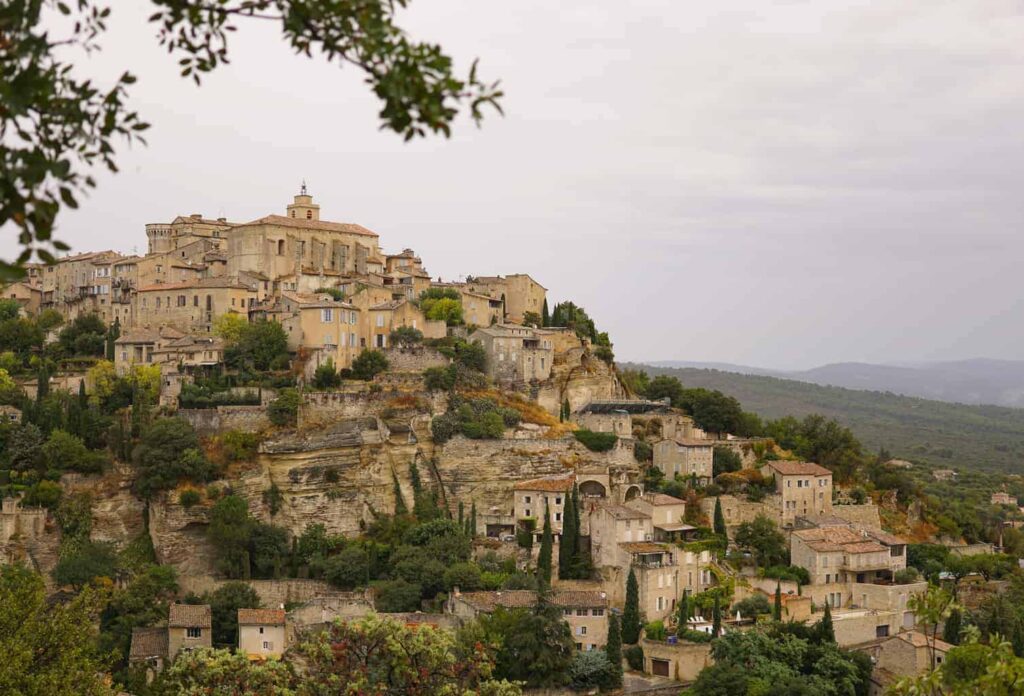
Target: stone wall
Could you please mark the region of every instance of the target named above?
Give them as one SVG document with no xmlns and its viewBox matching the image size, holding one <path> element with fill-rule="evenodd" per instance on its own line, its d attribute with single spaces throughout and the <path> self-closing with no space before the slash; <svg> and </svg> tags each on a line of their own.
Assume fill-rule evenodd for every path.
<svg viewBox="0 0 1024 696">
<path fill-rule="evenodd" d="M 654 674 L 653 661 L 658 660 L 668 662 L 668 677 L 686 683 L 693 682 L 702 670 L 713 663 L 711 655 L 711 645 L 707 643 L 694 643 L 683 641 L 672 644 L 666 642 L 649 640 L 643 637 L 640 642 L 644 655 L 644 672 L 648 674 Z"/>
<path fill-rule="evenodd" d="M 271 424 L 268 417 L 266 406 L 220 406 L 210 409 L 179 409 L 177 415 L 190 423 L 197 433 L 203 436 L 208 436 L 232 430 L 239 430 L 253 432 L 268 428 Z"/>
<path fill-rule="evenodd" d="M 363 390 L 357 391 L 303 392 L 299 413 L 299 426 L 303 428 L 312 427 L 339 419 L 369 416 L 378 416 L 390 409 L 402 408 L 411 401 L 415 401 L 423 409 L 435 414 L 444 412 L 447 405 L 447 396 L 441 392 L 428 392 L 421 390 L 408 392 L 396 389 L 382 389 L 378 391 Z"/>
<path fill-rule="evenodd" d="M 877 530 L 881 530 L 881 521 L 878 507 L 872 503 L 857 505 L 852 504 L 836 505 L 833 508 L 833 514 L 856 525 L 865 527 Z"/>
<path fill-rule="evenodd" d="M 343 593 L 327 583 L 319 580 L 301 579 L 269 579 L 244 581 L 257 592 L 263 606 L 269 608 L 279 608 L 284 604 L 307 603 L 313 601 L 335 599 L 349 595 L 363 597 L 363 593 Z M 238 582 L 214 577 L 208 574 L 179 576 L 179 585 L 183 593 L 193 592 L 200 594 L 213 591 L 230 582 Z M 372 607 L 372 596 L 367 591 L 369 606 Z"/>
<path fill-rule="evenodd" d="M 393 347 L 384 351 L 388 361 L 390 371 L 401 372 L 415 372 L 420 373 L 431 367 L 442 367 L 450 364 L 451 360 L 433 348 L 422 346 L 415 346 L 411 347 Z"/>
</svg>

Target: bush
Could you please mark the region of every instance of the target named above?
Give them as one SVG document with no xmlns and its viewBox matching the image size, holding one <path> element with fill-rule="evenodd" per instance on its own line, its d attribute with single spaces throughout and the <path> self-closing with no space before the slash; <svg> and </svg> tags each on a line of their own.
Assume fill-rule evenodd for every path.
<svg viewBox="0 0 1024 696">
<path fill-rule="evenodd" d="M 192 488 L 188 488 L 180 492 L 179 497 L 179 504 L 186 509 L 188 509 L 197 504 L 201 501 L 201 496 L 198 490 Z"/>
<path fill-rule="evenodd" d="M 241 461 L 248 461 L 254 458 L 257 452 L 260 440 L 259 436 L 255 433 L 236 430 L 224 432 L 220 437 L 220 443 L 226 462 L 231 463 Z"/>
<path fill-rule="evenodd" d="M 367 555 L 364 550 L 356 546 L 350 546 L 334 556 L 330 556 L 323 563 L 323 577 L 334 586 L 344 590 L 351 590 L 367 584 L 369 570 L 367 560 Z"/>
<path fill-rule="evenodd" d="M 740 612 L 741 616 L 749 618 L 764 614 L 770 614 L 772 611 L 772 607 L 767 596 L 759 593 L 750 596 L 738 602 L 730 609 L 730 613 Z"/>
<path fill-rule="evenodd" d="M 375 585 L 375 607 L 378 612 L 411 612 L 418 611 L 421 607 L 421 589 L 419 585 L 400 579 L 396 580 L 382 581 Z"/>
<path fill-rule="evenodd" d="M 647 639 L 657 641 L 662 641 L 666 640 L 668 633 L 662 620 L 656 620 L 646 624 L 644 628 L 644 634 Z"/>
<path fill-rule="evenodd" d="M 391 332 L 389 340 L 391 345 L 402 347 L 409 347 L 421 344 L 423 340 L 423 333 L 419 330 L 415 328 L 407 326 L 402 326 L 395 329 Z"/>
<path fill-rule="evenodd" d="M 334 300 L 339 302 L 344 301 L 345 296 L 343 291 L 341 289 L 332 287 L 320 287 L 315 290 L 316 293 L 329 295 Z"/>
<path fill-rule="evenodd" d="M 805 568 L 798 566 L 788 566 L 776 565 L 765 569 L 763 577 L 780 580 L 788 580 L 796 582 L 802 585 L 810 584 L 810 577 L 809 573 Z"/>
<path fill-rule="evenodd" d="M 642 648 L 638 645 L 634 645 L 628 647 L 623 650 L 623 654 L 631 670 L 638 671 L 642 671 L 644 666 L 644 656 Z"/>
<path fill-rule="evenodd" d="M 132 459 L 139 472 L 135 482 L 136 492 L 148 500 L 156 492 L 173 488 L 183 479 L 199 482 L 211 480 L 216 472 L 214 466 L 208 462 L 199 446 L 198 438 L 190 424 L 179 418 L 158 418 L 143 432 L 139 443 L 132 452 Z"/>
<path fill-rule="evenodd" d="M 449 391 L 455 386 L 456 380 L 456 366 L 453 364 L 446 367 L 434 367 L 428 368 L 423 372 L 425 388 L 430 391 Z"/>
<path fill-rule="evenodd" d="M 912 567 L 909 567 L 896 572 L 894 576 L 894 582 L 897 584 L 908 584 L 916 582 L 921 578 L 916 568 Z"/>
<path fill-rule="evenodd" d="M 713 639 L 711 635 L 702 631 L 698 631 L 690 629 L 686 629 L 677 632 L 677 637 L 679 640 L 694 643 L 710 643 Z"/>
<path fill-rule="evenodd" d="M 609 688 L 614 682 L 613 667 L 603 650 L 575 651 L 569 670 L 572 688 L 579 690 L 585 690 L 597 688 Z"/>
<path fill-rule="evenodd" d="M 356 379 L 368 381 L 378 374 L 388 369 L 388 361 L 385 355 L 380 351 L 376 350 L 364 349 L 357 358 L 353 361 L 352 368 L 352 375 Z"/>
<path fill-rule="evenodd" d="M 653 448 L 650 443 L 640 440 L 636 440 L 634 444 L 634 457 L 637 462 L 653 462 Z"/>
<path fill-rule="evenodd" d="M 268 409 L 268 416 L 270 420 L 274 425 L 286 427 L 296 425 L 300 399 L 298 391 L 291 388 L 281 389 L 277 397 L 270 403 Z"/>
<path fill-rule="evenodd" d="M 476 564 L 469 562 L 455 563 L 444 571 L 444 585 L 446 591 L 450 591 L 457 586 L 462 591 L 472 591 L 481 589 L 482 583 L 482 575 L 480 569 Z"/>
<path fill-rule="evenodd" d="M 32 485 L 25 493 L 21 501 L 26 507 L 37 506 L 53 510 L 58 506 L 62 493 L 62 489 L 59 484 L 51 481 L 43 480 Z"/>
<path fill-rule="evenodd" d="M 341 384 L 341 378 L 336 370 L 332 359 L 328 358 L 324 363 L 316 368 L 312 381 L 313 385 L 316 389 L 325 390 L 335 388 Z"/>
<path fill-rule="evenodd" d="M 116 575 L 117 563 L 117 555 L 113 545 L 107 542 L 93 542 L 86 539 L 76 544 L 70 549 L 64 551 L 54 571 L 54 578 L 59 585 L 70 585 L 76 588 L 82 588 L 93 580 L 102 577 L 113 579 Z"/>
<path fill-rule="evenodd" d="M 288 367 L 287 335 L 283 327 L 276 322 L 258 321 L 241 327 L 236 340 L 229 345 L 225 351 L 225 363 L 229 366 L 237 369 L 249 371 L 266 371 Z"/>
<path fill-rule="evenodd" d="M 596 452 L 603 452 L 611 450 L 616 444 L 618 437 L 613 433 L 596 432 L 585 429 L 574 430 L 574 435 L 578 441 L 590 450 Z"/>
</svg>

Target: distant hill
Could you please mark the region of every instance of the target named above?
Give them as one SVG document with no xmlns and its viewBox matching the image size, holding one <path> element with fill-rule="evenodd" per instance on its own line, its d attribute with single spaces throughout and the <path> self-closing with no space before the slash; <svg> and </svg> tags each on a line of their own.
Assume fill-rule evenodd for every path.
<svg viewBox="0 0 1024 696">
<path fill-rule="evenodd" d="M 1024 410 L 997 406 L 954 404 L 875 391 L 862 391 L 761 375 L 747 375 L 717 370 L 623 364 L 623 368 L 645 369 L 651 375 L 665 374 L 678 377 L 685 386 L 717 389 L 740 400 L 744 408 L 770 419 L 791 415 L 800 417 L 812 413 L 820 413 L 849 426 L 869 450 L 876 451 L 883 446 L 897 456 L 944 467 L 964 467 L 1024 474 Z"/>
<path fill-rule="evenodd" d="M 835 363 L 800 371 L 784 371 L 723 363 L 704 363 L 680 361 L 660 361 L 648 363 L 662 367 L 687 367 L 718 370 L 743 374 L 770 376 L 819 384 L 871 391 L 880 391 L 935 400 L 969 404 L 989 404 L 1024 408 L 1024 361 L 981 359 L 955 361 L 891 365 L 849 362 Z"/>
</svg>

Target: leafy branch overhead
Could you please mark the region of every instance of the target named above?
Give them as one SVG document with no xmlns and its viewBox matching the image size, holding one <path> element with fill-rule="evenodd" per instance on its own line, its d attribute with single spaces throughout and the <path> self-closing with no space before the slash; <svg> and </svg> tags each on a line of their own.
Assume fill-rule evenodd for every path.
<svg viewBox="0 0 1024 696">
<path fill-rule="evenodd" d="M 79 195 L 97 185 L 89 170 L 98 164 L 116 173 L 114 141 L 137 142 L 148 124 L 128 106 L 128 88 L 136 78 L 125 71 L 108 90 L 73 75 L 74 49 L 87 54 L 100 49 L 99 39 L 106 30 L 110 9 L 91 0 L 11 0 L 0 6 L 0 226 L 15 225 L 23 252 L 12 262 L 0 261 L 0 276 L 17 277 L 34 254 L 46 263 L 53 262 L 53 251 L 67 251 L 69 246 L 52 238 L 54 223 L 62 206 L 77 208 Z M 464 108 L 479 125 L 488 106 L 501 113 L 499 83 L 480 80 L 475 61 L 465 77 L 456 77 L 452 59 L 438 45 L 411 40 L 395 22 L 395 11 L 409 4 L 405 0 L 151 0 L 157 9 L 148 19 L 158 26 L 158 42 L 177 58 L 183 75 L 201 83 L 201 76 L 228 62 L 228 36 L 246 20 L 279 22 L 284 38 L 297 53 L 312 57 L 315 51 L 333 62 L 355 66 L 364 73 L 366 82 L 381 101 L 381 128 L 394 131 L 408 140 L 437 132 L 449 137 L 454 120 Z M 49 25 L 69 26 L 58 37 Z M 65 22 L 53 22 L 58 15 L 66 16 Z"/>
</svg>

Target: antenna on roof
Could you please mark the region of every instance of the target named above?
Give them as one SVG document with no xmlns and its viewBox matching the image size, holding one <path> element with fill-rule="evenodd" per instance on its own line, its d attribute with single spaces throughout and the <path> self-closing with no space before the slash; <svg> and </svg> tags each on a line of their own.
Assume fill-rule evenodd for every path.
<svg viewBox="0 0 1024 696">
<path fill-rule="evenodd" d="M 303 195 L 307 195 L 307 186 L 305 181 L 303 178 L 301 185 L 300 194 Z"/>
</svg>

